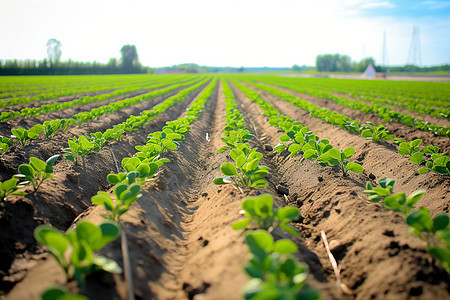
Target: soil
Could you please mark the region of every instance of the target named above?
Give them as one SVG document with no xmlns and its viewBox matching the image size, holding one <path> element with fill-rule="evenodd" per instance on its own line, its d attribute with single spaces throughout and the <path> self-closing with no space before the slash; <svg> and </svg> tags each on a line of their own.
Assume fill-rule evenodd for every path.
<svg viewBox="0 0 450 300">
<path fill-rule="evenodd" d="M 239 191 L 231 186 L 216 186 L 211 181 L 220 175 L 219 166 L 229 160 L 226 153 L 217 154 L 225 123 L 225 108 L 220 85 L 195 123 L 178 149 L 167 156 L 171 161 L 165 164 L 154 180 L 144 185 L 141 197 L 122 218 L 122 226 L 127 236 L 132 268 L 133 290 L 136 299 L 242 299 L 242 289 L 248 280 L 242 269 L 247 260 L 247 249 L 240 231 L 233 231 L 230 226 L 239 219 L 242 199 L 249 195 L 272 193 L 278 206 L 293 205 L 300 208 L 302 217 L 294 224 L 301 232 L 300 237 L 291 237 L 283 232 L 275 232 L 275 238 L 290 238 L 299 246 L 298 259 L 308 264 L 310 274 L 308 282 L 321 292 L 323 299 L 446 299 L 450 291 L 450 277 L 426 252 L 424 243 L 415 236 L 408 235 L 408 229 L 399 214 L 385 210 L 382 205 L 370 203 L 362 192 L 367 181 L 374 183 L 384 177 L 397 178 L 395 191 L 409 193 L 419 188 L 427 189 L 427 193 L 418 204 L 427 206 L 433 215 L 439 212 L 449 212 L 450 178 L 433 173 L 417 176 L 417 167 L 388 144 L 375 144 L 312 117 L 307 113 L 283 101 L 262 93 L 263 98 L 275 105 L 281 112 L 308 126 L 322 138 L 327 138 L 336 147 L 353 146 L 356 150 L 355 159 L 364 166 L 365 172 L 344 177 L 332 167 L 322 167 L 313 161 L 300 162 L 300 158 L 277 154 L 264 150 L 266 145 L 275 146 L 281 133 L 269 124 L 259 108 L 233 86 L 241 111 L 245 116 L 248 127 L 256 137 L 251 144 L 264 154 L 262 164 L 271 168 L 267 188 Z M 106 180 L 107 173 L 116 172 L 116 162 L 135 153 L 134 146 L 145 144 L 148 133 L 161 129 L 166 121 L 179 118 L 201 89 L 197 89 L 183 102 L 176 105 L 157 117 L 148 125 L 124 136 L 123 140 L 85 157 L 85 164 L 75 165 L 66 160 L 58 160 L 53 181 L 45 181 L 37 192 L 22 196 L 15 196 L 0 204 L 0 238 L 1 274 L 0 291 L 8 299 L 38 299 L 41 291 L 53 283 L 65 284 L 64 274 L 42 246 L 35 243 L 32 232 L 37 225 L 46 223 L 64 231 L 77 220 L 86 219 L 100 223 L 102 209 L 91 205 L 90 198 L 100 190 L 109 191 L 111 187 Z M 151 107 L 163 99 L 155 99 L 110 115 L 79 128 L 73 128 L 51 140 L 37 140 L 24 149 L 14 147 L 0 157 L 1 180 L 5 180 L 15 173 L 19 164 L 27 162 L 30 155 L 45 159 L 64 148 L 68 137 L 103 130 L 125 120 L 127 116 Z M 84 293 L 92 299 L 127 299 L 127 287 L 123 276 L 98 273 L 90 276 L 86 291 L 81 291 L 73 284 L 66 284 L 72 291 Z M 336 287 L 336 279 L 320 235 L 321 231 L 325 232 L 329 242 L 338 243 L 334 255 L 341 267 L 341 279 L 352 291 L 354 295 L 342 295 Z M 102 249 L 101 254 L 113 258 L 122 266 L 121 242 L 117 240 Z M 8 131 L 11 124 L 0 124 L 0 132 Z M 23 120 L 29 125 L 38 120 Z M 63 115 L 68 112 L 60 112 L 54 116 Z"/>
</svg>

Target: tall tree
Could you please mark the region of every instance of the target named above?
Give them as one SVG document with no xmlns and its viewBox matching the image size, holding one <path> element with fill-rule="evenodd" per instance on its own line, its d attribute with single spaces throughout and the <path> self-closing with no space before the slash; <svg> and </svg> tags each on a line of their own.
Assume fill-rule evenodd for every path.
<svg viewBox="0 0 450 300">
<path fill-rule="evenodd" d="M 57 64 L 60 60 L 62 52 L 61 49 L 61 42 L 53 38 L 48 40 L 46 45 L 47 47 L 47 53 L 49 60 L 49 61 L 52 66 Z"/>
<path fill-rule="evenodd" d="M 121 49 L 121 55 L 122 67 L 125 71 L 130 72 L 131 72 L 135 71 L 139 69 L 139 63 L 137 51 L 135 45 L 124 45 Z"/>
</svg>

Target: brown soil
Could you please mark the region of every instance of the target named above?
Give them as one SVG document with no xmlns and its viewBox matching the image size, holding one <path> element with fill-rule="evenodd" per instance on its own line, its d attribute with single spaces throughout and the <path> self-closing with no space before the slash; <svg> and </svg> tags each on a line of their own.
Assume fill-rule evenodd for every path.
<svg viewBox="0 0 450 300">
<path fill-rule="evenodd" d="M 424 299 L 447 298 L 450 290 L 449 274 L 433 263 L 422 242 L 417 237 L 407 235 L 408 229 L 398 214 L 385 211 L 381 205 L 368 203 L 362 191 L 369 175 L 377 180 L 386 176 L 398 178 L 396 191 L 410 192 L 418 188 L 426 188 L 428 192 L 419 204 L 428 206 L 433 214 L 442 211 L 449 212 L 449 179 L 435 174 L 415 175 L 416 166 L 394 151 L 390 146 L 370 143 L 339 128 L 335 128 L 282 101 L 266 97 L 284 113 L 303 123 L 338 147 L 353 146 L 366 171 L 344 179 L 336 170 L 308 161 L 301 164 L 299 158 L 276 155 L 262 149 L 263 144 L 276 145 L 280 134 L 276 128 L 271 127 L 256 105 L 252 103 L 240 92 L 236 93 L 249 128 L 257 138 L 252 142 L 264 155 L 263 163 L 271 168 L 268 178 L 269 187 L 256 190 L 245 190 L 243 194 L 230 186 L 217 186 L 212 183 L 213 178 L 220 176 L 219 165 L 228 160 L 226 153 L 217 154 L 225 123 L 223 96 L 219 88 L 178 149 L 167 157 L 172 161 L 164 165 L 156 179 L 144 186 L 142 198 L 135 202 L 123 217 L 122 224 L 128 238 L 133 276 L 133 288 L 136 299 L 242 299 L 241 291 L 248 279 L 241 269 L 247 259 L 247 250 L 240 232 L 231 230 L 231 224 L 240 219 L 239 213 L 241 200 L 247 196 L 267 192 L 273 194 L 278 205 L 295 205 L 301 208 L 302 218 L 294 225 L 302 231 L 300 237 L 290 238 L 282 232 L 275 232 L 277 238 L 288 237 L 298 244 L 300 251 L 296 256 L 310 266 L 309 284 L 320 290 L 324 299 Z M 101 208 L 91 206 L 90 199 L 99 190 L 109 190 L 106 174 L 117 171 L 111 150 L 117 161 L 134 153 L 134 146 L 144 144 L 148 133 L 161 129 L 165 121 L 178 118 L 199 89 L 190 98 L 157 117 L 150 125 L 126 135 L 122 141 L 86 157 L 86 168 L 62 160 L 55 167 L 54 181 L 45 182 L 37 193 L 14 197 L 0 206 L 1 241 L 2 273 L 1 290 L 8 299 L 37 299 L 40 292 L 54 282 L 64 284 L 64 276 L 54 261 L 32 237 L 32 230 L 39 224 L 48 223 L 60 229 L 66 229 L 76 220 L 83 218 L 96 222 L 100 221 Z M 68 138 L 62 134 L 56 140 L 36 142 L 23 150 L 15 148 L 2 155 L 0 167 L 3 180 L 13 174 L 19 164 L 27 161 L 30 155 L 45 158 L 55 153 Z M 86 293 L 92 299 L 126 299 L 126 285 L 122 275 L 93 274 L 90 278 Z M 335 278 L 320 237 L 320 230 L 325 230 L 329 241 L 338 240 L 344 247 L 334 255 L 343 266 L 341 272 L 344 283 L 354 291 L 354 296 L 340 296 L 335 286 Z M 126 110 L 70 132 L 77 135 L 105 129 L 144 108 L 143 106 Z M 116 241 L 103 249 L 101 253 L 113 258 L 122 265 L 120 242 Z M 289 194 L 286 198 L 276 192 L 276 186 L 281 184 L 288 188 Z M 68 285 L 72 290 L 77 291 L 76 286 Z M 205 140 L 208 132 L 210 141 Z"/>
</svg>

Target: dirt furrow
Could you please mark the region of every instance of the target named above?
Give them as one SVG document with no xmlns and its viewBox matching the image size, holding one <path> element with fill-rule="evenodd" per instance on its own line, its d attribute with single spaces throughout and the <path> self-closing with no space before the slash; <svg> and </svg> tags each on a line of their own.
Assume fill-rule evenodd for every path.
<svg viewBox="0 0 450 300">
<path fill-rule="evenodd" d="M 320 236 L 320 230 L 325 231 L 329 240 L 338 245 L 334 250 L 334 254 L 340 265 L 343 282 L 354 291 L 355 296 L 342 296 L 334 289 L 328 290 L 325 285 L 321 287 L 325 298 L 352 299 L 385 299 L 385 294 L 392 298 L 403 299 L 416 296 L 420 299 L 429 299 L 446 296 L 450 287 L 449 275 L 441 268 L 436 266 L 425 249 L 424 243 L 414 236 L 408 235 L 409 228 L 404 224 L 400 215 L 386 210 L 381 205 L 369 203 L 366 196 L 362 191 L 370 173 L 378 179 L 385 176 L 394 177 L 399 175 L 399 169 L 395 170 L 395 166 L 402 160 L 389 150 L 382 146 L 369 143 L 358 137 L 324 123 L 283 101 L 270 101 L 286 115 L 308 126 L 322 138 L 328 138 L 333 145 L 343 147 L 354 146 L 366 170 L 365 174 L 351 174 L 349 179 L 329 167 L 322 167 L 313 161 L 300 162 L 300 157 L 275 156 L 272 160 L 280 176 L 279 183 L 288 188 L 288 203 L 300 207 L 302 217 L 297 226 L 301 231 L 301 235 L 305 245 L 319 257 L 323 270 L 330 282 L 336 281 Z M 421 187 L 432 189 L 419 204 L 428 206 L 434 214 L 439 211 L 448 209 L 449 198 L 448 181 L 435 174 L 427 178 L 421 178 L 413 174 L 413 168 L 401 161 L 402 168 L 410 171 L 403 172 L 397 183 L 396 192 L 410 192 Z M 247 108 L 255 123 L 266 120 L 265 137 L 264 142 L 273 146 L 279 142 L 278 136 L 282 134 L 268 124 L 266 118 L 257 107 L 253 107 L 242 93 L 237 92 L 238 97 Z M 387 162 L 381 165 L 380 156 Z"/>
</svg>

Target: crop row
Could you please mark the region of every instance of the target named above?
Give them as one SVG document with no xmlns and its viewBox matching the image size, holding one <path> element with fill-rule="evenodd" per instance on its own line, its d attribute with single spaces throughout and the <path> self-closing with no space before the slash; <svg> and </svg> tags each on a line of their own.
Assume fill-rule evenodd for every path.
<svg viewBox="0 0 450 300">
<path fill-rule="evenodd" d="M 43 131 L 47 138 L 51 138 L 58 130 L 64 131 L 71 125 L 76 124 L 81 125 L 106 114 L 110 114 L 127 107 L 133 106 L 144 101 L 158 97 L 167 93 L 194 83 L 197 79 L 193 81 L 177 84 L 158 90 L 134 97 L 111 103 L 110 104 L 95 108 L 88 112 L 81 112 L 67 119 L 59 119 L 48 121 L 44 121 L 43 124 L 37 124 L 28 130 L 21 127 L 11 130 L 14 139 L 16 139 L 24 146 L 28 145 L 33 140 L 38 138 Z M 142 122 L 142 118 L 132 116 L 121 126 L 117 126 L 121 130 L 126 130 L 130 131 L 133 129 L 127 129 L 130 127 L 137 126 L 138 121 Z M 206 79 L 203 80 L 203 81 L 193 86 L 197 87 L 206 81 Z M 159 105 L 155 108 L 162 109 Z M 192 87 L 187 90 L 191 91 L 193 87 Z M 141 112 L 142 116 L 145 112 Z"/>
<path fill-rule="evenodd" d="M 5 98 L 38 95 L 42 93 L 52 93 L 71 90 L 76 91 L 86 89 L 86 86 L 102 86 L 106 89 L 115 89 L 144 84 L 151 81 L 158 80 L 162 77 L 170 77 L 174 78 L 179 76 L 133 75 L 123 76 L 119 75 L 101 76 L 37 76 L 15 77 L 4 77 L 0 85 L 0 92 L 1 98 Z"/>
<path fill-rule="evenodd" d="M 308 286 L 306 282 L 308 270 L 307 265 L 296 261 L 292 254 L 298 251 L 297 245 L 288 239 L 279 239 L 275 241 L 271 233 L 278 228 L 283 229 L 292 234 L 298 235 L 298 231 L 292 227 L 288 223 L 298 218 L 300 214 L 299 209 L 291 206 L 287 206 L 280 208 L 275 208 L 273 204 L 273 197 L 269 194 L 264 194 L 259 196 L 246 198 L 242 203 L 242 214 L 247 218 L 232 225 L 233 230 L 246 229 L 245 238 L 249 251 L 249 260 L 244 269 L 246 273 L 251 279 L 244 289 L 244 299 L 319 299 L 319 294 Z M 250 147 L 248 140 L 254 137 L 246 128 L 244 117 L 239 111 L 232 90 L 226 81 L 222 80 L 223 92 L 225 96 L 226 116 L 226 124 L 223 130 L 225 135 L 221 139 L 226 145 L 218 149 L 218 153 L 223 153 L 228 151 L 234 163 L 226 162 L 219 167 L 224 176 L 215 179 L 214 183 L 219 185 L 224 184 L 233 184 L 239 191 L 246 187 L 255 188 L 265 187 L 269 184 L 264 178 L 270 169 L 259 164 L 263 155 L 254 148 Z"/>
<path fill-rule="evenodd" d="M 352 120 L 346 116 L 330 110 L 316 106 L 307 101 L 294 96 L 288 93 L 279 90 L 275 88 L 260 84 L 253 83 L 254 86 L 282 99 L 310 113 L 314 117 L 321 119 L 330 124 L 339 126 L 348 131 L 354 133 L 359 134 L 366 139 L 375 142 L 382 140 L 394 140 L 395 144 L 399 144 L 399 153 L 405 155 L 409 154 L 411 163 L 412 162 L 423 166 L 418 170 L 421 175 L 431 170 L 440 174 L 450 174 L 450 158 L 444 153 L 440 153 L 439 147 L 430 145 L 424 147 L 421 149 L 415 147 L 413 152 L 400 151 L 400 149 L 409 149 L 412 142 L 407 142 L 392 135 L 386 130 L 384 125 L 377 126 L 369 121 L 367 124 L 359 124 L 357 120 Z M 412 155 L 417 152 L 421 154 Z"/>
<path fill-rule="evenodd" d="M 362 173 L 364 170 L 360 164 L 348 161 L 354 154 L 356 150 L 352 147 L 348 147 L 342 150 L 337 149 L 331 145 L 327 139 L 323 139 L 309 131 L 309 127 L 303 126 L 300 122 L 295 121 L 291 118 L 284 115 L 271 104 L 259 96 L 259 94 L 246 86 L 236 81 L 232 81 L 251 101 L 256 103 L 261 109 L 264 115 L 269 118 L 268 123 L 273 126 L 281 129 L 286 133 L 279 137 L 281 142 L 273 149 L 278 152 L 282 152 L 286 150 L 293 156 L 303 153 L 303 159 L 311 160 L 315 158 L 321 166 L 337 166 L 342 172 L 344 176 L 348 176 L 348 171 L 358 173 Z"/>
<path fill-rule="evenodd" d="M 380 107 L 379 103 L 373 103 L 369 105 L 361 101 L 348 99 L 344 97 L 339 97 L 335 96 L 331 93 L 322 91 L 279 82 L 278 81 L 275 85 L 318 98 L 330 100 L 337 104 L 356 110 L 363 112 L 367 114 L 372 113 L 377 115 L 382 118 L 382 122 L 395 121 L 420 130 L 433 133 L 434 135 L 441 136 L 450 137 L 450 126 L 443 126 L 430 124 L 422 119 L 415 118 L 411 115 L 398 112 L 388 107 L 381 105 Z M 450 116 L 450 109 L 448 113 L 446 117 Z M 271 82 L 264 81 L 266 84 Z"/>
<path fill-rule="evenodd" d="M 450 114 L 448 107 L 448 97 L 449 89 L 446 83 L 415 82 L 414 85 L 404 82 L 369 81 L 361 80 L 341 80 L 337 79 L 329 80 L 306 78 L 295 78 L 290 79 L 286 78 L 280 79 L 280 78 L 265 76 L 262 78 L 314 89 L 330 92 L 330 91 L 347 94 L 356 99 L 377 104 L 396 106 L 396 107 L 403 108 L 423 114 L 428 114 L 438 118 L 449 118 Z"/>
<path fill-rule="evenodd" d="M 95 102 L 98 102 L 129 93 L 138 91 L 143 90 L 155 89 L 163 87 L 169 85 L 182 82 L 178 79 L 170 79 L 168 80 L 149 84 L 148 82 L 144 85 L 141 84 L 136 87 L 131 87 L 119 89 L 114 91 L 110 93 L 102 94 L 94 96 L 86 96 L 70 101 L 63 102 L 61 103 L 57 102 L 50 104 L 45 104 L 41 106 L 35 107 L 28 107 L 24 108 L 19 111 L 11 110 L 0 113 L 0 122 L 6 122 L 14 119 L 20 116 L 25 117 L 34 117 L 57 111 L 62 110 L 79 105 L 87 104 Z"/>
</svg>

